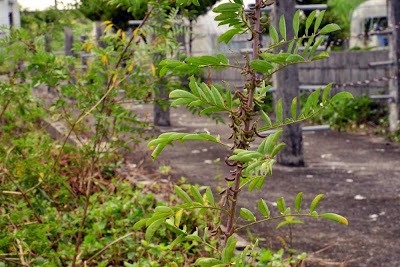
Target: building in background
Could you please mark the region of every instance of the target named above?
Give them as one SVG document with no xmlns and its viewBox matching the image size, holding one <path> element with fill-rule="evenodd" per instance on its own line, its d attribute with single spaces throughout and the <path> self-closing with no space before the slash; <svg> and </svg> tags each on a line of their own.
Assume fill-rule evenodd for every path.
<svg viewBox="0 0 400 267">
<path fill-rule="evenodd" d="M 20 18 L 20 12 L 18 2 L 17 0 L 0 0 L 0 37 L 5 34 L 4 29 L 4 27 L 10 28 L 11 27 L 20 27 L 21 23 Z"/>
<path fill-rule="evenodd" d="M 365 48 L 376 47 L 380 48 L 384 47 L 388 45 L 387 36 L 381 34 L 377 34 L 371 35 L 368 33 L 375 31 L 380 31 L 385 30 L 388 26 L 387 0 L 368 0 L 357 7 L 353 12 L 351 20 L 351 31 L 350 48 L 356 47 Z"/>
</svg>

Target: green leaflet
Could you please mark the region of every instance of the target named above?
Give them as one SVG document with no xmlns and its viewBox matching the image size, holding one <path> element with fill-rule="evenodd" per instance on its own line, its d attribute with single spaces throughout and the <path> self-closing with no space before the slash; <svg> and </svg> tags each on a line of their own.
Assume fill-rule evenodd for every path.
<svg viewBox="0 0 400 267">
<path fill-rule="evenodd" d="M 278 129 L 275 133 L 267 137 L 266 141 L 266 145 L 267 153 L 270 154 L 271 154 L 276 144 L 276 143 L 281 135 L 283 131 L 282 129 Z"/>
<path fill-rule="evenodd" d="M 272 26 L 270 26 L 269 31 L 272 39 L 276 42 L 280 41 L 279 40 L 278 34 L 276 29 Z"/>
<path fill-rule="evenodd" d="M 317 10 L 315 10 L 311 12 L 306 21 L 306 23 L 305 34 L 308 35 L 308 30 L 310 27 L 313 21 L 316 14 Z"/>
<path fill-rule="evenodd" d="M 320 217 L 331 220 L 342 223 L 343 224 L 347 226 L 348 226 L 348 222 L 346 218 L 337 214 L 331 213 L 327 213 L 319 215 Z"/>
<path fill-rule="evenodd" d="M 302 200 L 303 192 L 301 192 L 296 196 L 295 203 L 295 208 L 297 213 L 300 213 L 300 211 Z"/>
<path fill-rule="evenodd" d="M 201 133 L 203 134 L 194 134 L 180 133 L 170 132 L 172 133 L 167 133 L 161 134 L 158 138 L 153 140 L 149 142 L 147 146 L 152 149 L 153 147 L 157 145 L 152 154 L 152 159 L 155 160 L 162 151 L 166 146 L 166 145 L 171 144 L 175 141 L 179 140 L 181 143 L 187 140 L 200 140 L 209 141 L 221 144 L 228 146 L 220 142 L 219 135 L 218 137 L 210 136 L 212 135 Z"/>
<path fill-rule="evenodd" d="M 173 101 L 170 105 L 171 107 L 175 107 L 179 105 L 183 105 L 188 104 L 193 102 L 193 99 L 189 98 L 180 98 L 178 99 Z"/>
<path fill-rule="evenodd" d="M 270 127 L 272 124 L 270 119 L 268 115 L 262 110 L 260 110 L 261 115 L 267 127 Z"/>
<path fill-rule="evenodd" d="M 325 52 L 322 52 L 316 56 L 311 59 L 311 61 L 313 61 L 320 60 L 325 58 L 329 58 L 329 54 L 328 53 L 324 51 Z"/>
<path fill-rule="evenodd" d="M 172 250 L 176 245 L 184 241 L 186 236 L 185 234 L 182 234 L 178 236 L 173 242 L 169 244 L 168 248 Z"/>
<path fill-rule="evenodd" d="M 270 155 L 272 159 L 273 158 L 274 158 L 286 144 L 285 143 L 281 143 L 276 146 L 274 148 Z"/>
<path fill-rule="evenodd" d="M 261 213 L 263 216 L 264 214 L 264 216 L 269 218 L 270 216 L 270 212 L 268 207 L 266 203 L 263 199 L 260 199 L 258 203 L 258 209 Z"/>
<path fill-rule="evenodd" d="M 204 109 L 199 113 L 200 116 L 206 114 L 208 114 L 216 112 L 220 112 L 224 111 L 224 109 L 219 107 L 208 107 Z"/>
<path fill-rule="evenodd" d="M 324 35 L 322 34 L 327 34 L 332 32 L 337 31 L 341 29 L 337 24 L 328 24 L 319 31 L 319 34 Z"/>
<path fill-rule="evenodd" d="M 280 32 L 283 39 L 285 40 L 287 39 L 286 36 L 287 38 L 286 33 L 286 24 L 284 15 L 283 14 L 280 18 L 279 25 Z"/>
<path fill-rule="evenodd" d="M 211 90 L 217 105 L 218 106 L 222 108 L 224 108 L 225 107 L 224 102 L 224 101 L 221 94 L 220 93 L 215 87 L 216 86 L 211 86 Z"/>
<path fill-rule="evenodd" d="M 242 217 L 247 220 L 252 221 L 256 221 L 256 218 L 253 213 L 249 210 L 245 208 L 241 208 L 240 211 L 240 213 L 241 217 Z"/>
<path fill-rule="evenodd" d="M 261 190 L 262 185 L 264 184 L 265 179 L 264 175 L 263 177 L 260 177 L 256 178 L 250 182 L 250 184 L 247 191 L 252 192 L 256 186 L 258 190 Z M 263 166 L 265 163 L 265 162 L 261 162 Z"/>
<path fill-rule="evenodd" d="M 172 214 L 173 212 L 173 211 L 170 207 L 164 206 L 157 206 L 154 211 L 156 212 L 154 213 L 168 213 Z"/>
<path fill-rule="evenodd" d="M 285 212 L 286 208 L 285 201 L 283 197 L 282 197 L 278 199 L 277 202 L 277 206 L 279 210 L 282 214 Z"/>
<path fill-rule="evenodd" d="M 240 33 L 241 29 L 233 29 L 229 30 L 223 34 L 219 36 L 218 41 L 219 43 L 224 42 L 227 44 L 229 43 L 229 42 L 233 37 L 235 35 Z"/>
<path fill-rule="evenodd" d="M 222 264 L 223 262 L 214 258 L 198 258 L 195 263 L 195 264 L 200 266 L 203 267 L 210 267 Z"/>
<path fill-rule="evenodd" d="M 296 120 L 297 114 L 297 97 L 295 97 L 292 101 L 291 110 L 291 114 L 293 119 Z"/>
<path fill-rule="evenodd" d="M 322 98 L 322 104 L 325 105 L 325 103 L 329 95 L 331 88 L 333 84 L 334 83 L 329 83 L 331 84 L 328 84 L 324 90 Z"/>
<path fill-rule="evenodd" d="M 290 56 L 286 59 L 286 62 L 292 63 L 293 62 L 304 62 L 305 60 L 302 56 L 295 54 L 294 54 Z"/>
<path fill-rule="evenodd" d="M 314 54 L 320 45 L 324 40 L 324 38 L 319 38 L 314 44 L 311 49 L 310 52 L 307 57 L 310 59 Z"/>
<path fill-rule="evenodd" d="M 353 95 L 351 93 L 347 92 L 341 92 L 332 97 L 331 102 L 334 102 L 338 100 L 343 99 L 349 98 L 352 99 L 353 97 Z"/>
<path fill-rule="evenodd" d="M 146 223 L 148 219 L 143 219 L 137 222 L 133 225 L 133 230 L 137 230 L 146 225 Z"/>
<path fill-rule="evenodd" d="M 145 240 L 149 242 L 150 240 L 153 236 L 156 231 L 159 227 L 165 220 L 166 219 L 162 218 L 152 223 L 146 230 L 145 236 Z"/>
<path fill-rule="evenodd" d="M 306 57 L 305 56 L 309 50 L 311 46 L 312 42 L 313 43 L 315 36 L 313 35 L 314 36 L 310 37 L 304 50 L 302 54 L 302 57 Z"/>
<path fill-rule="evenodd" d="M 228 238 L 228 239 L 225 247 L 222 252 L 222 259 L 223 263 L 230 263 L 231 260 L 233 256 L 233 253 L 236 247 L 237 240 L 235 240 L 233 235 Z"/>
<path fill-rule="evenodd" d="M 325 10 L 322 10 L 316 19 L 314 26 L 314 34 L 316 34 L 319 27 L 322 21 L 323 17 L 325 13 Z"/>
<path fill-rule="evenodd" d="M 298 37 L 299 27 L 300 23 L 299 22 L 300 10 L 297 10 L 293 18 L 293 30 L 294 28 L 295 37 Z"/>
<path fill-rule="evenodd" d="M 193 186 L 191 186 L 190 190 L 192 195 L 196 200 L 198 202 L 202 204 L 204 204 L 204 201 L 202 196 L 197 188 Z"/>
<path fill-rule="evenodd" d="M 310 214 L 312 214 L 315 209 L 324 195 L 323 194 L 319 194 L 321 195 L 316 196 L 312 202 L 310 208 Z"/>
<path fill-rule="evenodd" d="M 283 120 L 282 104 L 282 99 L 279 99 L 276 105 L 276 117 L 278 122 L 282 122 Z"/>
<path fill-rule="evenodd" d="M 213 206 L 215 205 L 215 203 L 212 191 L 211 191 L 210 187 L 207 187 L 206 192 L 206 196 L 209 203 Z"/>
<path fill-rule="evenodd" d="M 273 65 L 263 60 L 254 60 L 250 62 L 250 66 L 257 71 L 262 73 L 266 73 L 274 68 Z"/>
<path fill-rule="evenodd" d="M 239 11 L 242 6 L 242 5 L 234 3 L 224 3 L 220 5 L 213 9 L 213 12 L 218 13 L 231 12 L 235 12 Z"/>
<path fill-rule="evenodd" d="M 192 201 L 192 200 L 189 195 L 178 186 L 175 185 L 174 188 L 175 193 L 182 199 L 187 203 L 191 203 Z"/>
<path fill-rule="evenodd" d="M 192 94 L 189 92 L 182 90 L 176 90 L 172 91 L 169 95 L 169 96 L 171 99 L 178 98 L 185 98 L 196 99 L 196 97 Z"/>
<path fill-rule="evenodd" d="M 289 224 L 303 224 L 303 222 L 298 220 L 288 220 L 284 221 L 278 224 L 279 225 L 275 228 L 278 229 L 283 226 Z"/>
</svg>

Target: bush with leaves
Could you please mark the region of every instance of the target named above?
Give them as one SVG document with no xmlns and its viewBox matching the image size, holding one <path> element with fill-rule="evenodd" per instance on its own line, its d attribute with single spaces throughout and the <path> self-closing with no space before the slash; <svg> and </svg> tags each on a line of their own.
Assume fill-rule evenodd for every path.
<svg viewBox="0 0 400 267">
<path fill-rule="evenodd" d="M 187 262 L 187 258 L 176 257 L 174 252 L 170 252 L 164 238 L 170 239 L 170 233 L 161 234 L 159 241 L 153 242 L 127 244 L 122 239 L 135 235 L 144 236 L 138 232 L 125 236 L 134 223 L 153 206 L 140 207 L 147 198 L 134 202 L 126 184 L 118 191 L 104 187 L 103 183 L 112 184 L 111 179 L 115 177 L 115 169 L 120 161 L 119 151 L 124 148 L 135 149 L 135 143 L 142 141 L 141 134 L 148 123 L 139 120 L 137 115 L 126 105 L 136 101 L 145 101 L 151 96 L 156 79 L 148 79 L 153 76 L 152 55 L 147 53 L 149 48 L 138 33 L 149 17 L 149 12 L 137 30 L 128 38 L 126 33 L 116 27 L 115 33 L 102 37 L 106 47 L 100 47 L 91 39 L 84 44 L 76 46 L 75 50 L 93 54 L 85 71 L 73 67 L 78 59 L 72 56 L 56 56 L 44 50 L 44 38 L 24 29 L 11 29 L 7 37 L 0 41 L 5 50 L 3 70 L 6 74 L 0 82 L 0 124 L 2 128 L 0 137 L 1 233 L 0 240 L 1 260 L 12 266 L 17 265 L 78 266 L 90 261 L 103 266 L 111 264 L 116 265 L 138 262 L 140 266 L 175 261 L 179 263 Z M 48 127 L 48 122 L 62 122 L 67 137 L 60 142 L 52 142 L 44 130 Z M 203 252 L 189 243 L 181 254 L 191 257 Z M 70 146 L 67 142 L 72 135 L 76 137 L 77 148 Z M 117 250 L 102 251 L 102 247 L 111 248 L 116 244 L 122 246 Z M 115 26 L 108 22 L 107 31 Z M 193 224 L 184 218 L 181 222 Z"/>
<path fill-rule="evenodd" d="M 243 90 L 237 90 L 232 93 L 230 89 L 223 92 L 212 85 L 197 82 L 194 78 L 190 78 L 189 91 L 177 90 L 170 93 L 169 97 L 174 100 L 170 106 L 198 107 L 200 114 L 227 113 L 231 121 L 229 125 L 231 129 L 230 144 L 222 142 L 219 136 L 213 136 L 208 133 L 181 133 L 173 132 L 161 134 L 147 145 L 154 149 L 151 157 L 155 160 L 165 147 L 176 142 L 183 143 L 192 140 L 201 140 L 215 143 L 232 150 L 233 154 L 226 156 L 225 163 L 232 168 L 231 175 L 225 177 L 227 187 L 219 193 L 223 198 L 218 202 L 209 186 L 203 193 L 195 187 L 185 190 L 175 185 L 175 192 L 185 203 L 176 206 L 160 208 L 150 219 L 143 219 L 136 224 L 135 228 L 146 226 L 149 240 L 156 229 L 163 225 L 177 234 L 174 243 L 186 240 L 193 240 L 213 248 L 216 252 L 217 257 L 199 258 L 195 264 L 202 266 L 245 266 L 251 249 L 250 245 L 239 254 L 234 255 L 236 244 L 234 233 L 260 223 L 279 220 L 278 228 L 289 224 L 302 223 L 301 218 L 305 217 L 329 219 L 347 225 L 347 220 L 342 216 L 331 213 L 318 213 L 316 209 L 323 195 L 316 196 L 307 211 L 303 211 L 302 199 L 303 193 L 297 194 L 294 208 L 288 207 L 282 197 L 277 200 L 277 211 L 270 211 L 265 200 L 260 199 L 258 203 L 259 215 L 239 206 L 240 192 L 246 188 L 250 191 L 262 188 L 267 175 L 271 175 L 275 157 L 285 144 L 277 142 L 282 132 L 282 127 L 308 119 L 338 100 L 353 97 L 348 92 L 342 92 L 330 98 L 330 89 L 332 84 L 311 94 L 308 98 L 300 114 L 297 99 L 293 99 L 291 110 L 292 118 L 283 118 L 281 99 L 276 103 L 276 121 L 272 121 L 264 111 L 255 112 L 254 107 L 262 104 L 266 93 L 272 86 L 265 86 L 265 82 L 275 73 L 290 65 L 311 62 L 328 57 L 328 53 L 315 54 L 323 39 L 316 37 L 341 29 L 335 24 L 329 24 L 319 29 L 324 13 L 306 19 L 306 34 L 299 37 L 299 11 L 295 14 L 292 24 L 296 35 L 292 37 L 287 36 L 285 18 L 281 16 L 278 30 L 272 26 L 268 27 L 274 43 L 262 50 L 259 46 L 260 22 L 260 9 L 273 3 L 257 0 L 253 12 L 245 13 L 243 1 L 233 0 L 215 7 L 213 11 L 219 14 L 215 19 L 232 27 L 219 37 L 219 41 L 228 43 L 234 35 L 249 33 L 253 44 L 253 54 L 251 60 L 247 55 L 245 66 L 230 63 L 225 55 L 190 57 L 183 61 L 165 60 L 160 64 L 164 67 L 160 72 L 160 77 L 167 74 L 183 75 L 194 74 L 205 68 L 238 68 L 247 79 Z M 211 235 L 224 236 L 222 243 L 215 247 L 208 244 L 209 237 L 207 228 L 194 230 L 174 224 L 182 210 L 192 210 L 194 209 L 206 210 L 211 209 L 219 211 L 221 224 L 211 231 Z M 256 138 L 265 138 L 255 151 L 250 149 L 250 145 Z M 302 53 L 297 52 L 303 41 L 307 41 L 306 47 Z M 276 129 L 275 133 L 266 137 L 261 132 Z M 284 45 L 288 45 L 288 49 L 283 50 Z M 314 28 L 310 27 L 314 21 Z M 200 231 L 205 233 L 200 236 Z"/>
</svg>

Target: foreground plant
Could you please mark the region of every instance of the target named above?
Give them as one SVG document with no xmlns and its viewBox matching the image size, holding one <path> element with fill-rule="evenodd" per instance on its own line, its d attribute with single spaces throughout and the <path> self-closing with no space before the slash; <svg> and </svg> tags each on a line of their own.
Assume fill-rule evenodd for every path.
<svg viewBox="0 0 400 267">
<path fill-rule="evenodd" d="M 254 215 L 251 211 L 239 206 L 240 192 L 246 188 L 251 192 L 256 187 L 260 190 L 268 174 L 272 176 L 272 169 L 276 156 L 285 144 L 277 142 L 282 132 L 282 127 L 308 119 L 337 100 L 352 97 L 348 92 L 342 92 L 329 99 L 329 94 L 332 83 L 323 89 L 318 89 L 309 96 L 300 115 L 297 98 L 293 99 L 291 107 L 292 118 L 283 118 L 282 101 L 276 103 L 276 120 L 274 124 L 264 111 L 255 112 L 255 107 L 261 105 L 266 93 L 271 87 L 265 85 L 273 74 L 290 65 L 310 62 L 330 56 L 325 52 L 314 55 L 323 39 L 316 37 L 341 29 L 334 23 L 319 29 L 324 13 L 312 12 L 306 21 L 306 36 L 298 36 L 299 28 L 299 10 L 294 17 L 293 24 L 295 35 L 291 40 L 287 38 L 285 17 L 280 17 L 279 30 L 280 36 L 274 27 L 270 25 L 269 30 L 274 43 L 262 50 L 259 45 L 259 36 L 261 32 L 260 9 L 273 4 L 262 0 L 257 0 L 253 12 L 245 13 L 243 0 L 234 0 L 216 7 L 213 11 L 220 14 L 215 18 L 221 25 L 226 24 L 233 27 L 219 37 L 219 41 L 227 43 L 237 34 L 249 34 L 253 45 L 252 60 L 247 55 L 245 66 L 230 63 L 225 55 L 190 57 L 183 61 L 164 60 L 161 64 L 163 68 L 160 73 L 161 76 L 171 72 L 177 75 L 193 74 L 205 68 L 219 68 L 223 67 L 240 69 L 247 80 L 243 90 L 221 92 L 217 87 L 199 83 L 191 76 L 189 85 L 190 91 L 176 90 L 170 93 L 170 98 L 174 100 L 170 106 L 184 105 L 190 108 L 197 107 L 200 115 L 221 112 L 227 113 L 231 121 L 229 126 L 232 131 L 230 138 L 231 144 L 223 143 L 219 136 L 215 137 L 207 133 L 177 133 L 173 132 L 161 134 L 157 139 L 151 141 L 148 146 L 155 149 L 152 154 L 153 161 L 167 145 L 171 145 L 175 141 L 182 143 L 189 140 L 202 140 L 216 143 L 231 149 L 234 153 L 226 157 L 225 163 L 232 168 L 231 175 L 224 178 L 227 182 L 225 189 L 219 193 L 222 197 L 221 201 L 216 202 L 213 193 L 209 187 L 202 193 L 193 186 L 187 191 L 175 185 L 175 192 L 185 203 L 170 207 L 158 207 L 151 218 L 139 221 L 133 228 L 137 229 L 146 225 L 146 240 L 150 240 L 156 230 L 163 224 L 178 236 L 171 244 L 176 244 L 188 239 L 208 246 L 216 252 L 217 257 L 209 258 L 199 258 L 195 263 L 202 266 L 228 266 L 232 264 L 239 266 L 246 266 L 246 257 L 249 253 L 249 246 L 235 257 L 234 252 L 237 242 L 233 234 L 243 229 L 257 224 L 280 219 L 277 229 L 286 224 L 303 223 L 298 218 L 307 217 L 328 219 L 348 225 L 347 220 L 342 216 L 332 213 L 319 214 L 316 209 L 323 195 L 316 196 L 308 210 L 302 213 L 302 193 L 297 194 L 294 209 L 287 207 L 283 198 L 277 200 L 278 215 L 272 216 L 265 200 L 260 199 L 258 203 L 259 216 Z M 208 228 L 192 231 L 180 223 L 185 211 L 194 209 L 206 210 L 213 209 L 220 213 L 222 223 L 210 232 Z M 210 238 L 209 234 L 225 236 L 220 246 L 212 246 L 209 242 Z M 257 138 L 265 138 L 255 151 L 250 150 L 250 145 Z M 277 131 L 266 137 L 261 132 L 274 129 Z M 305 40 L 307 42 L 304 52 L 299 53 L 299 48 Z M 314 21 L 314 30 L 308 35 L 310 27 Z M 236 217 L 239 210 L 240 218 Z M 262 120 L 263 126 L 259 125 Z"/>
</svg>

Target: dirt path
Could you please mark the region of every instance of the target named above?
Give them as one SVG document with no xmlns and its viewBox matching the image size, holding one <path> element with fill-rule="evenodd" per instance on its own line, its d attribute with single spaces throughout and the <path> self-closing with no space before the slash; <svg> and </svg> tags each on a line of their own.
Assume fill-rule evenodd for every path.
<svg viewBox="0 0 400 267">
<path fill-rule="evenodd" d="M 289 168 L 275 165 L 273 177 L 268 177 L 262 191 L 242 192 L 239 204 L 257 213 L 257 201 L 263 197 L 269 204 L 270 208 L 277 215 L 276 208 L 272 207 L 274 201 L 283 196 L 288 205 L 294 206 L 294 198 L 298 192 L 304 192 L 303 207 L 307 208 L 314 197 L 321 193 L 326 194 L 317 209 L 321 212 L 335 212 L 347 217 L 349 221 L 349 227 L 325 220 L 308 219 L 304 225 L 294 225 L 293 248 L 309 253 L 310 257 L 323 258 L 338 262 L 349 261 L 346 266 L 400 266 L 400 145 L 388 142 L 378 137 L 326 131 L 304 134 L 304 143 L 306 168 Z M 192 141 L 184 144 L 178 144 L 173 148 L 168 148 L 159 156 L 158 165 L 172 165 L 176 177 L 186 177 L 190 183 L 210 186 L 215 190 L 216 186 L 225 184 L 222 179 L 216 180 L 217 171 L 223 175 L 228 173 L 230 169 L 222 162 L 217 166 L 213 161 L 218 158 L 223 159 L 230 151 L 213 143 Z M 203 132 L 208 130 L 213 134 L 220 134 L 223 140 L 229 135 L 229 128 L 225 125 L 218 125 L 204 117 L 193 116 L 184 109 L 173 109 L 172 117 L 173 127 L 163 128 L 161 132 L 169 131 L 188 132 Z M 267 239 L 262 245 L 280 249 L 281 245 L 276 236 L 281 236 L 287 239 L 288 233 L 286 229 L 275 230 L 277 223 L 263 224 L 253 229 L 253 235 Z M 312 253 L 333 244 L 331 248 L 317 254 Z M 135 108 L 143 111 L 150 110 L 147 105 Z"/>
</svg>

